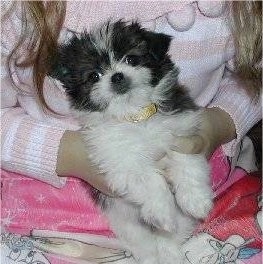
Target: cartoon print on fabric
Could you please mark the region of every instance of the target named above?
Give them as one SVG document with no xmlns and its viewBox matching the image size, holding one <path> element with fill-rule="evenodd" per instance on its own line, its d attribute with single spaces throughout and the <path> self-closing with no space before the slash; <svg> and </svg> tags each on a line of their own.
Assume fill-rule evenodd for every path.
<svg viewBox="0 0 263 264">
<path fill-rule="evenodd" d="M 255 217 L 256 225 L 256 227 L 257 225 L 260 232 L 261 234 L 262 232 L 262 195 L 259 195 L 258 198 L 258 206 L 259 210 L 256 215 Z"/>
<path fill-rule="evenodd" d="M 193 239 L 196 240 L 191 242 L 189 247 L 188 245 L 189 250 L 185 252 L 186 263 L 197 264 L 238 264 L 245 263 L 241 260 L 249 259 L 261 251 L 260 249 L 252 248 L 246 246 L 251 243 L 253 239 L 246 240 L 242 237 L 238 235 L 233 235 L 229 237 L 226 241 L 221 241 L 215 238 L 208 234 L 205 233 Z M 198 257 L 195 252 L 189 248 L 199 247 L 202 248 L 202 252 Z M 200 247 L 200 243 L 202 246 Z"/>
<path fill-rule="evenodd" d="M 134 259 L 129 251 L 122 249 L 118 249 L 108 248 L 105 246 L 100 246 L 95 243 L 89 243 L 79 240 L 75 238 L 70 239 L 66 239 L 57 237 L 38 237 L 32 236 L 31 239 L 34 240 L 34 246 L 38 249 L 42 251 L 68 258 L 75 263 L 79 263 L 80 260 L 88 261 L 88 263 L 96 263 L 100 264 L 105 263 L 118 263 L 123 260 L 128 259 Z M 107 240 L 106 236 L 104 240 Z"/>
<path fill-rule="evenodd" d="M 22 236 L 10 233 L 6 233 L 1 235 L 0 247 L 2 256 L 8 264 L 22 263 L 31 264 L 53 264 L 54 260 L 56 264 L 81 263 L 99 263 L 97 264 L 116 263 L 135 264 L 132 256 L 129 251 L 122 249 L 118 249 L 108 248 L 104 246 L 99 246 L 94 243 L 88 243 L 74 239 L 67 239 L 55 237 Z M 65 258 L 70 261 L 71 262 L 66 262 Z M 105 236 L 105 241 L 108 240 Z"/>
<path fill-rule="evenodd" d="M 49 260 L 40 252 L 36 250 L 32 242 L 29 237 L 23 236 L 18 236 L 11 234 L 6 234 L 8 233 L 4 234 L 1 234 L 0 238 L 1 252 L 8 260 L 8 263 L 12 264 L 15 263 L 39 264 L 50 264 Z"/>
<path fill-rule="evenodd" d="M 185 243 L 183 250 L 185 257 L 185 263 L 192 264 L 258 264 L 261 258 L 262 229 L 261 228 L 262 224 L 261 197 L 261 180 L 258 173 L 248 175 L 237 182 L 222 194 L 220 198 L 216 200 L 214 209 L 209 216 L 197 229 L 197 233 Z"/>
</svg>

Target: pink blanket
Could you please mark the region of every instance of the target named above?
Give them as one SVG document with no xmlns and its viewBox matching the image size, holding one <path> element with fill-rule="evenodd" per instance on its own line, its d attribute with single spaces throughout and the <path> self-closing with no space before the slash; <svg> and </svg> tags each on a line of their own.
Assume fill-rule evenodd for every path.
<svg viewBox="0 0 263 264">
<path fill-rule="evenodd" d="M 223 156 L 221 151 L 217 151 L 210 160 L 212 168 L 212 184 L 217 197 L 215 207 L 207 219 L 197 228 L 196 233 L 185 245 L 186 256 L 190 263 L 205 263 L 209 264 L 220 263 L 259 263 L 261 243 L 260 205 L 259 200 L 261 186 L 259 178 L 250 176 L 244 177 L 246 173 L 241 169 L 236 169 L 229 177 L 230 167 L 227 158 Z M 2 180 L 2 200 L 2 228 L 7 232 L 25 235 L 29 235 L 32 230 L 46 230 L 72 233 L 95 234 L 113 237 L 106 219 L 94 203 L 90 193 L 90 186 L 76 178 L 68 178 L 66 185 L 63 189 L 57 189 L 47 184 L 13 173 L 1 170 Z M 231 252 L 232 260 L 228 262 L 224 252 Z M 60 263 L 53 259 L 51 264 Z M 2 243 L 9 240 L 2 237 Z M 218 260 L 226 258 L 225 262 Z M 225 192 L 228 186 L 232 187 Z"/>
</svg>

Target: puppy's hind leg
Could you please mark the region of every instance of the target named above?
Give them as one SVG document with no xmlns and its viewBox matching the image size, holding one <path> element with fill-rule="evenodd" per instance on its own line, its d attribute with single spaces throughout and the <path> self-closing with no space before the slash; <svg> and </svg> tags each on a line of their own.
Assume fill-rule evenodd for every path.
<svg viewBox="0 0 263 264">
<path fill-rule="evenodd" d="M 170 160 L 168 176 L 169 177 L 169 181 L 172 185 L 176 200 L 181 209 L 186 213 L 198 219 L 202 219 L 206 217 L 211 209 L 213 204 L 213 196 L 210 181 L 210 172 L 208 163 L 206 159 L 203 155 L 197 154 L 194 155 L 177 153 L 173 151 L 170 155 Z"/>
<path fill-rule="evenodd" d="M 161 232 L 164 234 L 157 236 L 157 244 L 158 250 L 157 248 L 158 254 L 158 263 L 163 264 L 182 264 L 183 257 L 182 256 L 180 251 L 180 247 L 175 238 L 175 235 L 171 233 L 165 232 Z"/>
<path fill-rule="evenodd" d="M 132 254 L 131 258 L 134 258 L 134 263 L 143 264 L 162 264 L 158 262 L 156 238 L 152 232 L 151 228 L 140 221 L 139 216 L 139 209 L 137 206 L 130 204 L 125 201 L 117 198 L 112 207 L 108 210 L 107 214 L 110 220 L 112 229 L 122 243 L 122 245 L 129 250 Z"/>
<path fill-rule="evenodd" d="M 173 233 L 161 231 L 156 231 L 155 233 L 157 238 L 158 258 L 160 264 L 179 264 L 183 263 L 183 257 L 181 248 L 182 248 L 183 243 L 189 239 L 196 225 L 197 221 L 190 216 L 183 213 L 181 209 L 177 205 L 176 211 L 176 215 L 177 215 L 176 219 L 178 226 L 177 232 Z"/>
</svg>

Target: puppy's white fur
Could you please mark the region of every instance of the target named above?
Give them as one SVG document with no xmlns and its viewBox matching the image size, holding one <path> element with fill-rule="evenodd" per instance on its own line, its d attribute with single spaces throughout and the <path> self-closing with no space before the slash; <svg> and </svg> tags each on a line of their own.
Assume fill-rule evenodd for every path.
<svg viewBox="0 0 263 264">
<path fill-rule="evenodd" d="M 143 122 L 133 123 L 125 120 L 127 115 L 136 113 L 143 107 L 153 103 L 158 104 L 161 100 L 162 90 L 169 86 L 171 79 L 176 73 L 172 71 L 154 88 L 148 85 L 150 74 L 145 67 L 138 69 L 117 62 L 114 67 L 106 73 L 91 94 L 94 100 L 107 104 L 107 109 L 102 112 L 96 112 L 74 111 L 83 126 L 83 133 L 87 146 L 89 158 L 99 167 L 101 173 L 105 173 L 105 178 L 111 189 L 121 198 L 116 198 L 106 212 L 110 220 L 112 229 L 133 253 L 135 259 L 144 264 L 164 264 L 181 263 L 183 258 L 180 252 L 180 248 L 184 240 L 190 236 L 196 222 L 195 218 L 202 218 L 206 216 L 212 205 L 212 195 L 209 183 L 209 169 L 206 159 L 201 155 L 186 155 L 171 151 L 171 147 L 174 143 L 175 136 L 182 135 L 186 136 L 194 134 L 199 127 L 201 118 L 200 111 L 190 111 L 168 115 L 159 112 Z M 132 80 L 133 89 L 127 93 L 118 96 L 112 92 L 109 86 L 109 78 L 115 71 L 121 71 Z M 161 158 L 167 174 L 165 178 L 157 161 Z M 151 225 L 158 228 L 152 231 Z"/>
</svg>

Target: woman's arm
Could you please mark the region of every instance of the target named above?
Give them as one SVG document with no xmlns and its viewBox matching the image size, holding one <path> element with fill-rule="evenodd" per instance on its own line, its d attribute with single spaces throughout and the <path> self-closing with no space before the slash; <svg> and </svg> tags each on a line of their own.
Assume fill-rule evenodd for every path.
<svg viewBox="0 0 263 264">
<path fill-rule="evenodd" d="M 85 144 L 83 140 L 80 132 L 76 131 L 65 131 L 61 139 L 58 154 L 56 169 L 57 174 L 61 176 L 74 176 L 82 179 L 90 184 L 97 189 L 105 193 L 110 194 L 109 190 L 103 179 L 103 175 L 99 173 L 97 168 L 92 164 L 88 158 L 87 151 Z"/>
<path fill-rule="evenodd" d="M 51 124 L 44 119 L 32 117 L 28 112 L 19 102 L 18 97 L 23 98 L 23 92 L 21 86 L 19 75 L 14 71 L 16 85 L 21 88 L 21 95 L 18 89 L 14 86 L 9 76 L 6 62 L 8 57 L 19 37 L 21 26 L 20 14 L 21 10 L 19 5 L 15 5 L 15 2 L 5 3 L 1 3 L 1 7 L 5 16 L 1 30 L 2 37 L 1 42 L 1 85 L 0 89 L 1 95 L 1 138 L 2 142 L 1 149 L 1 162 L 2 168 L 8 170 L 22 174 L 26 176 L 40 180 L 59 188 L 63 187 L 66 181 L 65 177 L 58 177 L 57 171 L 62 176 L 76 176 L 93 184 L 99 189 L 101 178 L 97 177 L 96 170 L 87 162 L 79 132 L 68 131 L 58 125 Z M 32 112 L 36 107 L 31 105 Z"/>
<path fill-rule="evenodd" d="M 208 106 L 210 108 L 216 107 L 226 112 L 230 117 L 232 119 L 235 126 L 236 133 L 236 137 L 231 141 L 222 143 L 223 150 L 226 155 L 231 157 L 235 155 L 238 145 L 241 140 L 247 133 L 258 121 L 262 119 L 262 101 L 261 95 L 256 98 L 253 98 L 248 95 L 244 86 L 246 82 L 238 81 L 233 77 L 231 73 L 227 73 L 229 74 L 223 79 L 216 95 Z M 223 126 L 225 125 L 221 124 Z"/>
<path fill-rule="evenodd" d="M 198 134 L 193 136 L 183 137 L 177 137 L 174 146 L 173 150 L 187 154 L 193 154 L 204 153 L 208 159 L 211 156 L 218 146 L 230 142 L 236 138 L 236 132 L 234 123 L 232 119 L 228 113 L 221 109 L 216 107 L 204 109 L 202 117 L 202 124 Z"/>
<path fill-rule="evenodd" d="M 1 158 L 2 168 L 8 170 L 22 174 L 42 181 L 57 187 L 62 187 L 65 182 L 65 178 L 57 176 L 72 176 L 80 178 L 94 186 L 96 188 L 104 192 L 108 192 L 106 185 L 103 182 L 103 176 L 98 174 L 96 168 L 92 166 L 88 159 L 80 133 L 76 131 L 70 131 L 35 120 L 25 113 L 21 107 L 14 107 L 16 106 L 2 109 L 1 122 L 2 126 L 1 129 L 2 149 Z"/>
<path fill-rule="evenodd" d="M 213 100 L 204 111 L 202 127 L 198 134 L 192 137 L 180 137 L 175 140 L 175 150 L 186 154 L 203 153 L 209 158 L 218 147 L 222 145 L 224 151 L 227 156 L 233 156 L 235 153 L 236 146 L 249 130 L 254 125 L 262 118 L 261 97 L 254 99 L 250 98 L 242 87 L 240 87 L 241 84 L 231 77 L 227 77 L 222 82 L 216 95 Z"/>
</svg>

